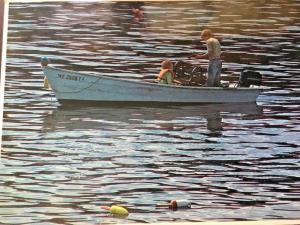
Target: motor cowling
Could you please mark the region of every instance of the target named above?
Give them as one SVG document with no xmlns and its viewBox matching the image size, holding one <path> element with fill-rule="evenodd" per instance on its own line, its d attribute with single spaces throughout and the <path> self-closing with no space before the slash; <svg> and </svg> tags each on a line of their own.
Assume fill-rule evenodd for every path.
<svg viewBox="0 0 300 225">
<path fill-rule="evenodd" d="M 250 87 L 250 85 L 253 85 L 260 86 L 262 81 L 262 75 L 258 72 L 251 70 L 246 69 L 248 70 L 243 70 L 240 75 L 239 80 L 239 86 L 242 87 Z"/>
</svg>

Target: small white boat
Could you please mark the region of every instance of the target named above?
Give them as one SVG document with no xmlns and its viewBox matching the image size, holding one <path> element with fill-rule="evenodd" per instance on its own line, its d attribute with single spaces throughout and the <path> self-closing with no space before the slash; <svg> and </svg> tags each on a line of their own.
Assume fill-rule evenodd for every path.
<svg viewBox="0 0 300 225">
<path fill-rule="evenodd" d="M 256 102 L 257 98 L 262 91 L 260 88 L 242 87 L 210 87 L 190 86 L 172 85 L 149 82 L 142 80 L 133 79 L 117 78 L 101 75 L 93 75 L 55 68 L 42 63 L 43 71 L 53 90 L 58 101 L 62 104 L 82 101 L 86 102 L 101 103 L 119 102 L 128 103 L 178 103 L 182 104 L 201 103 L 222 103 L 245 102 Z"/>
</svg>

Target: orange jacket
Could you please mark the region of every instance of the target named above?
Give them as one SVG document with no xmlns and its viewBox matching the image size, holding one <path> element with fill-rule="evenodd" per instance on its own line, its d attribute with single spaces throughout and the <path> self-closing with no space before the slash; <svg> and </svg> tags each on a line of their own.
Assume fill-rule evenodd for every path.
<svg viewBox="0 0 300 225">
<path fill-rule="evenodd" d="M 159 72 L 158 78 L 163 79 L 164 75 L 168 72 L 171 72 L 173 79 L 177 76 L 175 74 L 172 70 L 168 69 L 161 69 L 160 74 Z"/>
</svg>

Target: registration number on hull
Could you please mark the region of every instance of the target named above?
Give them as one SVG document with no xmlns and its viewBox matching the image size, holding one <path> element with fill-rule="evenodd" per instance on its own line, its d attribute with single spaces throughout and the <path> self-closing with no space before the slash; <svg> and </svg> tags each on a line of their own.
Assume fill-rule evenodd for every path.
<svg viewBox="0 0 300 225">
<path fill-rule="evenodd" d="M 64 74 L 58 74 L 58 77 L 61 79 L 69 80 L 78 81 L 83 81 L 84 79 L 84 77 L 74 75 Z"/>
</svg>

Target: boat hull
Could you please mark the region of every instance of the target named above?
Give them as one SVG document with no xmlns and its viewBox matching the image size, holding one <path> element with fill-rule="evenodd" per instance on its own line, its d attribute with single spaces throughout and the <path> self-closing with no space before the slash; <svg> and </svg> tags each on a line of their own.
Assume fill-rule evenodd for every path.
<svg viewBox="0 0 300 225">
<path fill-rule="evenodd" d="M 262 90 L 255 88 L 233 88 L 211 87 L 201 87 L 181 86 L 171 85 L 152 83 L 140 80 L 116 78 L 99 75 L 93 75 L 64 70 L 48 66 L 43 67 L 43 71 L 49 82 L 59 102 L 64 103 L 79 101 L 99 103 L 117 102 L 142 103 L 183 103 L 187 104 L 200 103 L 219 103 L 242 102 L 255 102 Z"/>
</svg>

